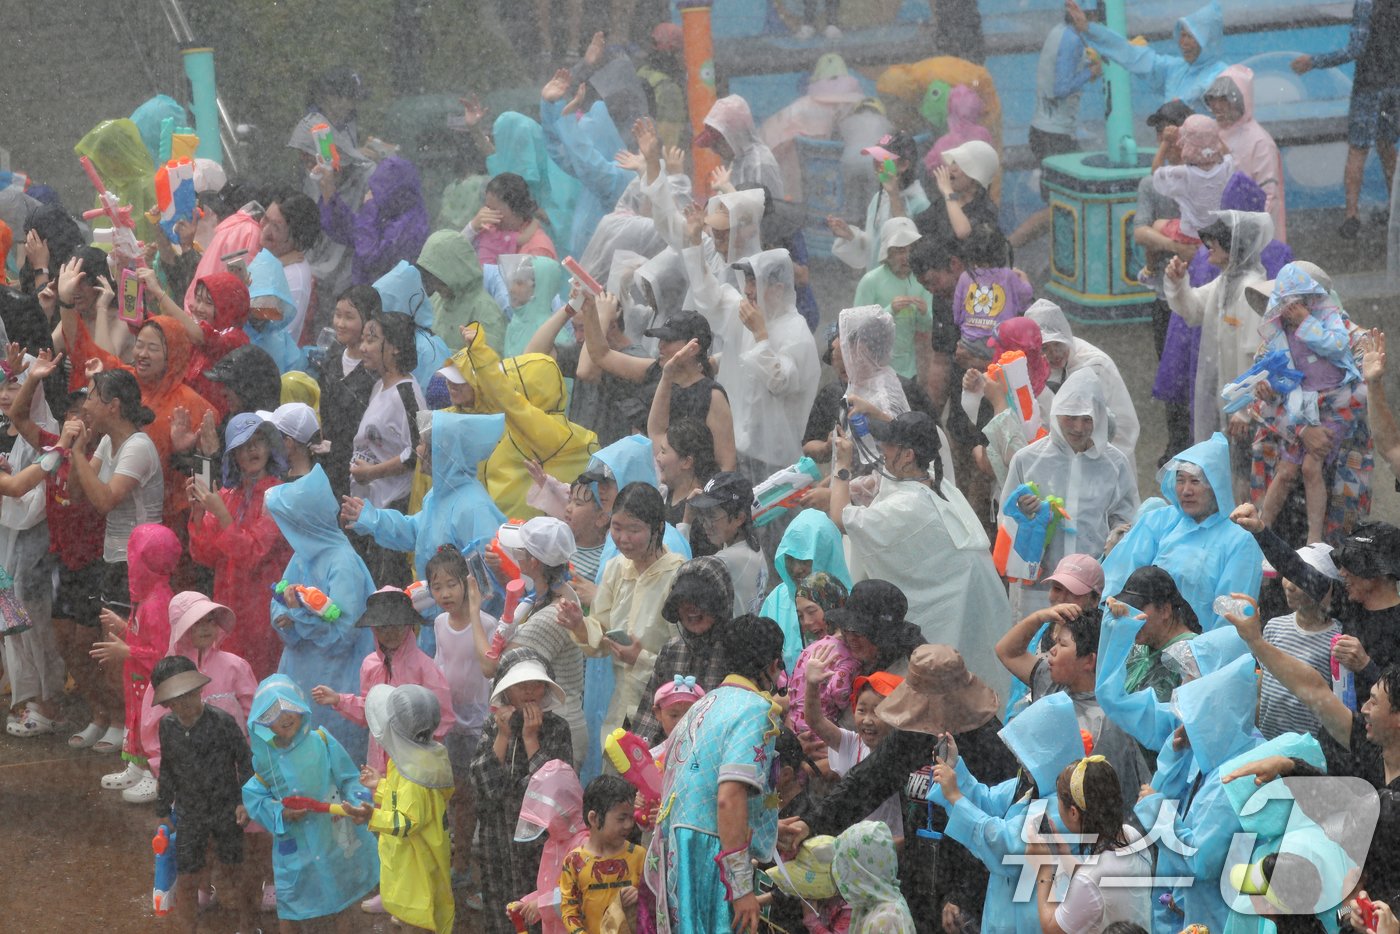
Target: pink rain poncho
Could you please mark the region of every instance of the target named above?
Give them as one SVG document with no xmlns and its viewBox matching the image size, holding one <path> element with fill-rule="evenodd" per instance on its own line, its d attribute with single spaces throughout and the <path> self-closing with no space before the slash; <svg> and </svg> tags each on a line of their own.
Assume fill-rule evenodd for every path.
<svg viewBox="0 0 1400 934">
<path fill-rule="evenodd" d="M 1217 77 L 1206 92 L 1206 99 L 1223 98 L 1229 102 L 1231 112 L 1241 114 L 1231 123 L 1228 116 L 1216 114 L 1221 136 L 1227 147 L 1237 170 L 1245 173 L 1263 189 L 1266 195 L 1266 210 L 1274 221 L 1274 239 L 1286 243 L 1285 198 L 1285 179 L 1279 148 L 1270 134 L 1254 117 L 1254 72 L 1245 65 L 1230 65 Z"/>
<path fill-rule="evenodd" d="M 564 861 L 569 852 L 585 843 L 588 835 L 583 809 L 583 791 L 576 773 L 566 761 L 555 759 L 544 764 L 530 779 L 523 801 L 515 834 L 516 842 L 536 841 L 542 833 L 548 833 L 539 864 L 536 890 L 521 899 L 539 908 L 543 934 L 565 934 L 566 930 L 559 912 L 560 898 L 559 882 Z"/>
<path fill-rule="evenodd" d="M 931 173 L 944 164 L 943 153 L 972 140 L 979 140 L 995 147 L 996 143 L 993 134 L 984 124 L 986 120 L 986 105 L 977 91 L 966 85 L 960 84 L 951 88 L 948 95 L 947 112 L 947 132 L 938 138 L 925 156 L 924 162 L 926 170 Z"/>
</svg>

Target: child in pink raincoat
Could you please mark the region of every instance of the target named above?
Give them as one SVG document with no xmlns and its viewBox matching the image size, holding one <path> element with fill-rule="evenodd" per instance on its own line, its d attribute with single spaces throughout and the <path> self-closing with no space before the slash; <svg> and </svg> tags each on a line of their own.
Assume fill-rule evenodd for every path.
<svg viewBox="0 0 1400 934">
<path fill-rule="evenodd" d="M 583 811 L 583 790 L 574 769 L 565 761 L 556 759 L 546 763 L 531 776 L 520 811 L 520 817 L 514 835 L 517 842 L 529 843 L 548 833 L 539 864 L 536 890 L 511 905 L 532 923 L 538 918 L 544 934 L 566 934 L 567 930 L 560 915 L 560 878 L 565 856 L 588 840 L 588 830 Z"/>
<path fill-rule="evenodd" d="M 367 599 L 365 612 L 356 623 L 356 628 L 373 628 L 377 649 L 366 656 L 361 666 L 361 694 L 340 693 L 325 685 L 317 685 L 312 692 L 312 699 L 318 704 L 332 707 L 353 723 L 365 726 L 365 698 L 373 686 L 383 684 L 393 686 L 416 684 L 430 689 L 440 702 L 442 717 L 433 737 L 440 742 L 456 721 L 452 706 L 451 690 L 441 669 L 418 646 L 416 636 L 421 617 L 404 591 L 386 585 Z M 380 744 L 371 737 L 368 748 L 367 765 L 377 773 L 385 774 L 387 756 Z"/>
</svg>

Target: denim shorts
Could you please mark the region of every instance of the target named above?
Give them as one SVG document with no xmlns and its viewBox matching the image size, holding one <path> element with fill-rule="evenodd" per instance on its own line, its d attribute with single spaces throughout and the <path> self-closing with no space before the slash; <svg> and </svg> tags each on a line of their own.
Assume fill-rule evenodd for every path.
<svg viewBox="0 0 1400 934">
<path fill-rule="evenodd" d="M 1355 149 L 1368 149 L 1377 143 L 1394 145 L 1400 135 L 1400 87 L 1374 88 L 1354 88 L 1351 96 L 1348 120 L 1348 145 Z"/>
</svg>

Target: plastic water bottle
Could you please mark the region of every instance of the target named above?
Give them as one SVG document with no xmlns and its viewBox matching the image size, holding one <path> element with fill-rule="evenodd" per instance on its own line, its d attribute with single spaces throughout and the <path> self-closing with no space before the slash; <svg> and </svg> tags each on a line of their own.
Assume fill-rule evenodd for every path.
<svg viewBox="0 0 1400 934">
<path fill-rule="evenodd" d="M 1233 597 L 1227 594 L 1223 594 L 1216 597 L 1212 605 L 1213 611 L 1222 618 L 1230 614 L 1234 614 L 1246 617 L 1254 616 L 1255 610 L 1254 605 L 1245 600 Z"/>
<path fill-rule="evenodd" d="M 869 434 L 869 428 L 867 416 L 859 412 L 850 412 L 848 419 L 849 427 L 854 438 L 860 438 Z"/>
<path fill-rule="evenodd" d="M 1350 711 L 1358 711 L 1354 673 L 1341 664 L 1335 653 L 1336 642 L 1341 638 L 1341 633 L 1332 637 L 1331 644 L 1333 653 L 1330 658 L 1330 663 L 1333 692 L 1346 706 Z"/>
</svg>

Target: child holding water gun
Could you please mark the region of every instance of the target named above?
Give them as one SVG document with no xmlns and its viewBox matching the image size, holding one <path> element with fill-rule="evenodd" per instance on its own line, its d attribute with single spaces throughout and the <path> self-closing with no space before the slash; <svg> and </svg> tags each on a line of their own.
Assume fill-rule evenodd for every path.
<svg viewBox="0 0 1400 934">
<path fill-rule="evenodd" d="M 561 874 L 567 856 L 587 840 L 588 828 L 584 821 L 584 791 L 573 768 L 563 760 L 552 760 L 531 776 L 515 830 L 515 842 L 520 843 L 543 843 L 534 891 L 506 906 L 506 915 L 531 925 L 540 923 L 543 934 L 564 934 L 568 930 L 561 916 Z"/>
<path fill-rule="evenodd" d="M 378 684 L 365 697 L 365 716 L 373 739 L 387 754 L 386 772 L 382 774 L 367 766 L 361 771 L 361 783 L 374 792 L 374 804 L 345 805 L 346 813 L 358 822 L 368 821 L 370 831 L 379 836 L 380 893 L 383 909 L 406 926 L 446 934 L 452 931 L 455 912 L 450 875 L 450 842 L 447 832 L 447 807 L 454 783 L 446 747 L 433 739 L 442 718 L 441 703 L 431 690 L 418 684 L 390 685 Z"/>
<path fill-rule="evenodd" d="M 1328 290 L 1292 262 L 1279 270 L 1259 333 L 1265 340 L 1264 352 L 1287 348 L 1293 368 L 1303 372 L 1301 395 L 1291 394 L 1288 400 L 1280 399 L 1264 382 L 1255 387 L 1257 396 L 1276 403 L 1280 411 L 1286 413 L 1282 420 L 1282 455 L 1260 507 L 1263 524 L 1272 526 L 1301 472 L 1305 490 L 1309 544 L 1323 541 L 1327 504 L 1325 468 L 1336 458 L 1348 429 L 1346 423 L 1365 416 L 1365 393 L 1358 392 L 1361 374 L 1353 355 L 1345 313 L 1331 299 Z M 1327 448 L 1321 456 L 1303 444 L 1302 437 L 1307 428 L 1320 426 L 1327 434 Z"/>
<path fill-rule="evenodd" d="M 315 810 L 290 805 L 287 799 L 299 797 L 321 802 L 354 801 L 367 791 L 360 783 L 360 773 L 342 746 L 325 729 L 313 729 L 309 716 L 312 708 L 304 693 L 287 676 L 278 674 L 265 679 L 258 687 L 248 719 L 254 775 L 242 786 L 242 801 L 250 816 L 274 835 L 273 870 L 276 881 L 277 912 L 282 931 L 296 930 L 298 921 L 340 915 L 373 890 L 379 876 L 379 859 L 374 839 L 366 828 Z"/>
<path fill-rule="evenodd" d="M 583 795 L 583 809 L 588 828 L 587 842 L 571 851 L 565 859 L 559 882 L 562 900 L 561 912 L 567 934 L 600 934 L 605 916 L 617 901 L 628 914 L 635 911 L 646 850 L 628 840 L 634 829 L 632 786 L 617 776 L 603 775 L 590 782 Z"/>
</svg>

